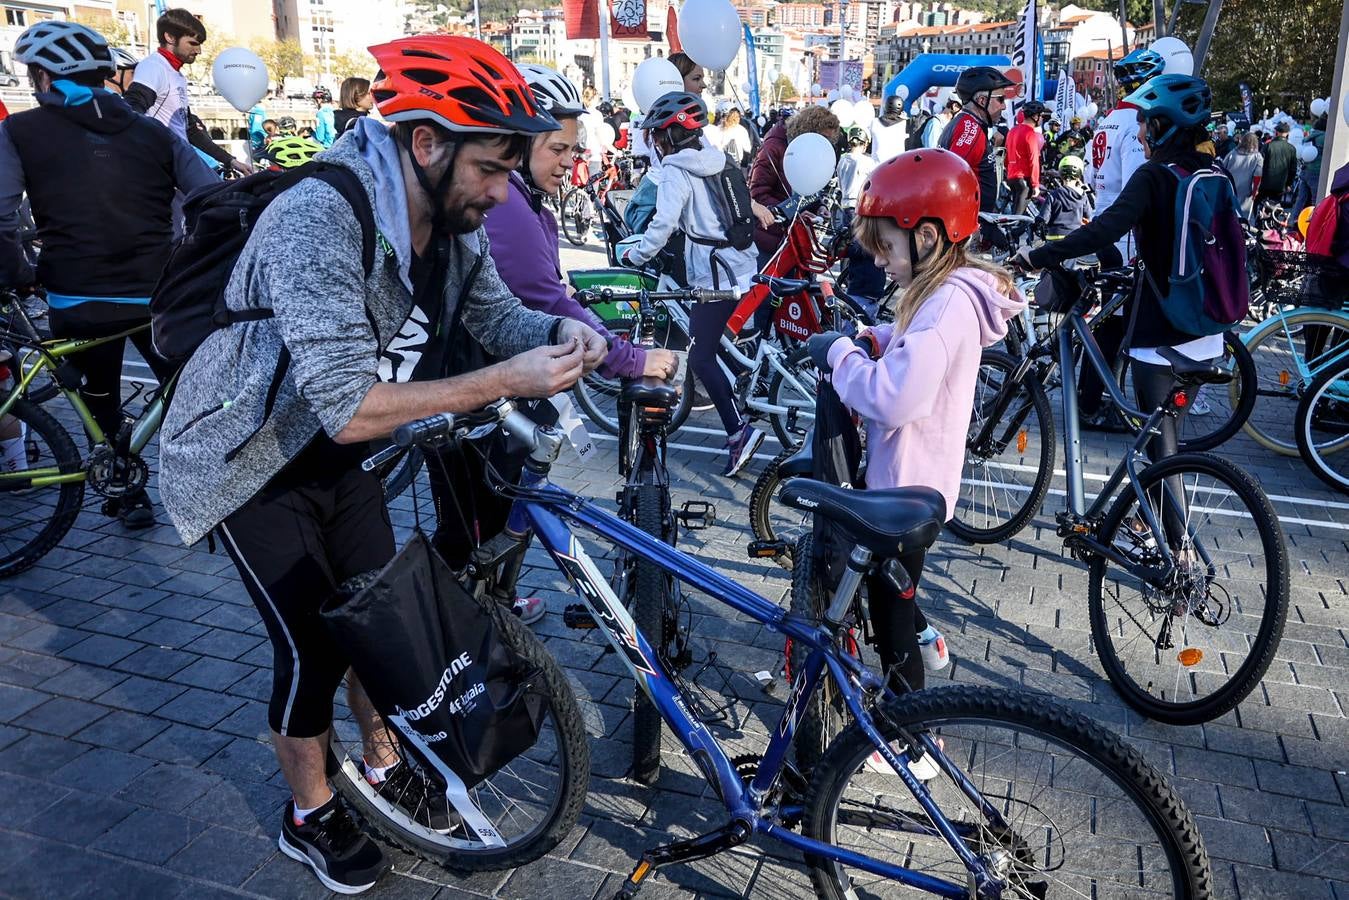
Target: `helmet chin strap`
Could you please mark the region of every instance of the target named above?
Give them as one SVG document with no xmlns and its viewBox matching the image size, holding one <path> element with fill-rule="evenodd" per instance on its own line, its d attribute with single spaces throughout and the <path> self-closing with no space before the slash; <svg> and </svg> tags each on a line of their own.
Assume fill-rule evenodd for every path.
<svg viewBox="0 0 1349 900">
<path fill-rule="evenodd" d="M 433 186 L 425 169 L 417 160 L 412 145 L 412 133 L 414 129 L 408 131 L 403 143 L 408 154 L 409 160 L 419 184 L 431 202 L 432 212 L 432 231 L 437 232 L 442 231 L 445 221 L 443 199 L 452 181 L 453 169 L 460 143 L 456 138 L 450 141 L 449 159 L 444 173 L 437 184 Z"/>
</svg>

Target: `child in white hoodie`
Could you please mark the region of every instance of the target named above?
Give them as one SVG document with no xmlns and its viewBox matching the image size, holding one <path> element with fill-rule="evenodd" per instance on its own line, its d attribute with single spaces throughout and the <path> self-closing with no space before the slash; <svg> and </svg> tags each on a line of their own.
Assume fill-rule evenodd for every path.
<svg viewBox="0 0 1349 900">
<path fill-rule="evenodd" d="M 706 105 L 696 95 L 684 91 L 665 94 L 654 102 L 639 127 L 648 131 L 649 142 L 662 161 L 655 213 L 644 232 L 619 244 L 619 260 L 626 265 L 642 266 L 654 259 L 677 229 L 685 233 L 688 286 L 747 293 L 758 270 L 755 249 L 741 250 L 721 244 L 727 239 L 709 181 L 723 171 L 727 158 L 724 152 L 700 140 L 708 121 Z M 726 325 L 739 300 L 697 304 L 691 311 L 689 367 L 715 405 L 727 434 L 728 461 L 722 474 L 733 477 L 747 464 L 765 437 L 741 417 L 729 380 L 717 361 L 716 353 Z"/>
</svg>

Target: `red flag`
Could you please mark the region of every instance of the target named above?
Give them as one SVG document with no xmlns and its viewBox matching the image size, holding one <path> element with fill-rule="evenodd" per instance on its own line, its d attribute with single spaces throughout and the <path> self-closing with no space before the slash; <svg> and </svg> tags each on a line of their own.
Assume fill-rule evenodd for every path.
<svg viewBox="0 0 1349 900">
<path fill-rule="evenodd" d="M 666 36 L 669 47 L 670 53 L 683 52 L 678 33 L 678 21 L 675 7 L 672 3 L 668 8 L 667 13 L 667 21 Z"/>
<path fill-rule="evenodd" d="M 564 0 L 563 5 L 567 39 L 572 40 L 599 39 L 599 32 L 598 6 L 595 0 Z"/>
</svg>

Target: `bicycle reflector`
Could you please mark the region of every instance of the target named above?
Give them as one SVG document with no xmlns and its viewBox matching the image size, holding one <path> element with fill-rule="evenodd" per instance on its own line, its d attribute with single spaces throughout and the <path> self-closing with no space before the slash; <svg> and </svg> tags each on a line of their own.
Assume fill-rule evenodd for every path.
<svg viewBox="0 0 1349 900">
<path fill-rule="evenodd" d="M 1281 370 L 1279 374 L 1279 382 L 1281 387 L 1286 387 L 1290 384 L 1291 378 L 1290 374 L 1288 370 Z"/>
<path fill-rule="evenodd" d="M 1179 390 L 1173 394 L 1173 403 L 1179 408 L 1183 408 L 1187 406 L 1189 402 L 1189 398 L 1185 391 Z"/>
<path fill-rule="evenodd" d="M 1028 430 L 1023 428 L 1019 432 L 1017 438 L 1017 449 L 1019 453 L 1024 453 L 1028 443 Z"/>
<path fill-rule="evenodd" d="M 1183 667 L 1192 667 L 1198 664 L 1203 658 L 1203 652 L 1197 648 L 1190 647 L 1182 650 L 1178 655 L 1178 660 Z"/>
</svg>

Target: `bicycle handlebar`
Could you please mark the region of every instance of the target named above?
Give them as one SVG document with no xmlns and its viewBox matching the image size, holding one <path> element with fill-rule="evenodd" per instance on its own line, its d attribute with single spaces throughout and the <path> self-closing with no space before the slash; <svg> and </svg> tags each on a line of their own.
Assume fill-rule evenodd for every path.
<svg viewBox="0 0 1349 900">
<path fill-rule="evenodd" d="M 640 289 L 627 289 L 606 287 L 578 290 L 573 296 L 581 305 L 586 306 L 608 301 L 635 299 L 644 294 L 650 301 L 687 301 L 697 303 L 709 303 L 741 299 L 738 291 L 715 290 L 696 288 L 674 291 L 644 291 Z"/>
</svg>

